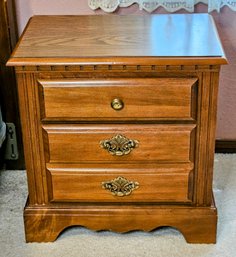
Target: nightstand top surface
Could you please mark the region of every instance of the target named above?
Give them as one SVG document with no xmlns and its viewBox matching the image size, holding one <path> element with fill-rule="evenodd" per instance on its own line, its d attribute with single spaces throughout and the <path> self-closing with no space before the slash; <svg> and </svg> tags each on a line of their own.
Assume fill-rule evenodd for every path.
<svg viewBox="0 0 236 257">
<path fill-rule="evenodd" d="M 69 16 L 35 16 L 31 18 L 8 64 L 9 65 L 35 65 L 57 63 L 71 64 L 88 62 L 93 63 L 109 63 L 113 64 L 126 63 L 134 59 L 140 58 L 153 61 L 154 63 L 167 58 L 170 64 L 178 64 L 178 59 L 180 64 L 191 64 L 191 60 L 195 60 L 194 64 L 222 64 L 226 63 L 223 51 L 214 22 L 211 16 L 207 14 L 171 14 L 165 15 L 121 16 L 111 15 Z"/>
</svg>

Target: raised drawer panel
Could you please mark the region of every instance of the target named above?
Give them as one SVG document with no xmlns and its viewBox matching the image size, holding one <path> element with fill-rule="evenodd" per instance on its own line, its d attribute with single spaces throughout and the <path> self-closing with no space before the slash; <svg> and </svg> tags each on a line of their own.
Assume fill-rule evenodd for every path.
<svg viewBox="0 0 236 257">
<path fill-rule="evenodd" d="M 90 169 L 86 168 L 74 169 L 70 168 L 65 170 L 58 168 L 48 169 L 48 179 L 50 194 L 50 201 L 55 202 L 61 202 L 65 201 L 69 202 L 73 201 L 82 202 L 162 202 L 191 202 L 191 174 L 190 170 L 182 168 L 182 170 L 178 165 L 174 168 L 144 169 L 138 168 L 134 170 L 125 168 L 119 170 L 106 168 L 101 169 Z M 130 183 L 134 187 L 131 189 Z"/>
<path fill-rule="evenodd" d="M 133 162 L 188 162 L 193 159 L 192 153 L 190 149 L 193 149 L 195 137 L 195 125 L 108 125 L 93 125 L 89 126 L 83 125 L 43 125 L 44 135 L 45 154 L 47 162 L 54 163 L 76 163 L 87 162 L 122 163 Z M 135 141 L 136 145 L 132 149 L 132 144 L 121 142 L 116 137 L 118 136 Z M 108 145 L 111 149 L 104 147 L 104 140 L 109 141 Z"/>
<path fill-rule="evenodd" d="M 68 80 L 43 80 L 39 81 L 39 92 L 41 99 L 41 118 L 44 120 L 62 120 L 60 121 L 73 120 L 128 120 L 136 119 L 143 120 L 154 120 L 158 119 L 171 120 L 191 120 L 195 119 L 196 113 L 196 98 L 197 78 L 131 78 L 129 79 L 98 79 L 94 80 L 90 79 Z M 111 106 L 114 99 L 119 99 L 122 103 L 121 110 L 116 110 Z"/>
</svg>

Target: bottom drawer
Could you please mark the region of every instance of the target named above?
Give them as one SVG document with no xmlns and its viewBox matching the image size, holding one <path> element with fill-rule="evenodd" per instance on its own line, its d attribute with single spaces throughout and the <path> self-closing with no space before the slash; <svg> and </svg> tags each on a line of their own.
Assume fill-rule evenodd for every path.
<svg viewBox="0 0 236 257">
<path fill-rule="evenodd" d="M 192 174 L 191 169 L 189 164 L 180 166 L 177 168 L 172 166 L 166 167 L 152 167 L 143 169 L 139 167 L 125 168 L 80 168 L 48 168 L 47 172 L 50 202 L 125 202 L 191 202 L 192 194 Z"/>
</svg>

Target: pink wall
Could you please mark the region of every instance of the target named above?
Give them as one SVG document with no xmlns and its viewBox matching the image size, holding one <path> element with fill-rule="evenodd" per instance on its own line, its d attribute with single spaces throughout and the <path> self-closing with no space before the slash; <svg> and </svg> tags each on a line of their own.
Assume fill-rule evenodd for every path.
<svg viewBox="0 0 236 257">
<path fill-rule="evenodd" d="M 219 33 L 229 64 L 229 65 L 222 67 L 221 72 L 219 94 L 218 109 L 217 138 L 222 139 L 231 139 L 236 140 L 236 32 L 236 12 L 231 11 L 229 8 L 224 8 L 222 14 L 215 14 L 214 16 L 217 26 Z"/>
<path fill-rule="evenodd" d="M 228 7 L 224 7 L 220 14 L 215 13 L 213 14 L 220 34 L 221 39 L 225 49 L 226 55 L 228 57 L 229 65 L 223 67 L 221 73 L 219 96 L 218 115 L 217 132 L 216 139 L 232 140 L 236 140 L 236 62 L 236 12 L 231 11 Z M 100 10 L 96 11 L 95 12 L 88 7 L 87 0 L 39 0 L 16 0 L 17 14 L 19 32 L 21 33 L 28 20 L 32 15 L 43 14 L 69 14 L 73 15 L 80 14 L 106 14 Z M 148 13 L 144 11 L 140 11 L 136 4 L 128 8 L 120 8 L 115 14 L 142 14 L 148 15 Z M 195 9 L 196 12 L 207 12 L 206 6 L 200 3 Z M 154 13 L 166 13 L 163 9 L 159 9 Z"/>
</svg>

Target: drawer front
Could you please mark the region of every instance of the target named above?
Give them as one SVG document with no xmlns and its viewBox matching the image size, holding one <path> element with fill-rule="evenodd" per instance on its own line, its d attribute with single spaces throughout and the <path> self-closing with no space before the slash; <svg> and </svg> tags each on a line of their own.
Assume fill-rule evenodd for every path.
<svg viewBox="0 0 236 257">
<path fill-rule="evenodd" d="M 52 163 L 71 163 L 96 162 L 111 163 L 144 162 L 188 162 L 193 160 L 191 149 L 194 149 L 195 131 L 195 125 L 105 125 L 93 125 L 89 126 L 83 125 L 43 125 L 44 135 L 44 140 L 46 161 Z"/>
<path fill-rule="evenodd" d="M 138 168 L 134 169 L 123 168 L 119 170 L 106 168 L 94 169 L 83 168 L 77 169 L 48 169 L 48 177 L 50 201 L 55 202 L 69 202 L 73 201 L 82 202 L 151 202 L 191 202 L 191 195 L 192 188 L 191 173 L 189 169 L 179 167 L 178 166 L 174 168 L 169 168 L 143 169 Z"/>
<path fill-rule="evenodd" d="M 196 113 L 196 96 L 197 78 L 134 78 L 133 79 L 85 80 L 86 79 L 72 80 L 53 80 L 47 81 L 45 80 L 39 81 L 39 91 L 41 107 L 41 118 L 44 120 L 97 120 L 154 120 L 158 119 L 171 120 L 191 120 L 195 119 Z"/>
</svg>

